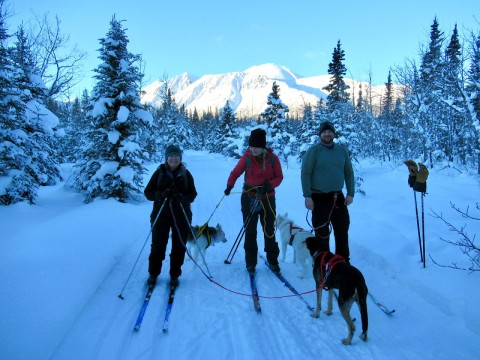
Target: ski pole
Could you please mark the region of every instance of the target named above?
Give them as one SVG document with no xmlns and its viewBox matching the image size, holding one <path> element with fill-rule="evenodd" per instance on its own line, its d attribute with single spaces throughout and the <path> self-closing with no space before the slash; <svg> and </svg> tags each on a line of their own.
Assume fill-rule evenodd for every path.
<svg viewBox="0 0 480 360">
<path fill-rule="evenodd" d="M 204 264 L 208 273 L 208 277 L 210 278 L 212 277 L 202 251 L 201 250 L 199 245 L 196 240 L 197 236 L 194 232 L 190 222 L 189 221 L 187 215 L 185 211 L 182 203 L 180 203 L 180 206 L 189 226 L 190 231 L 193 237 L 193 240 L 195 243 L 202 258 Z M 195 261 L 188 250 L 186 244 L 183 244 L 190 259 L 195 262 Z"/>
<path fill-rule="evenodd" d="M 413 190 L 415 204 L 416 218 L 417 224 L 417 228 L 419 243 L 420 253 L 421 261 L 424 262 L 424 257 L 422 247 L 422 243 L 420 231 L 419 216 L 418 212 L 417 199 L 415 190 Z M 423 203 L 423 197 L 422 199 L 422 205 Z"/>
<path fill-rule="evenodd" d="M 231 262 L 241 242 L 241 240 L 246 231 L 246 229 L 249 223 L 251 218 L 255 212 L 256 208 L 260 201 L 260 197 L 256 197 L 254 202 L 250 209 L 250 210 L 240 231 L 228 255 L 226 260 L 224 260 L 225 265 L 226 264 L 231 264 Z"/>
<path fill-rule="evenodd" d="M 425 193 L 422 193 L 421 197 L 422 213 L 422 231 L 423 249 L 423 264 L 424 268 L 426 267 L 426 263 L 425 246 L 425 236 L 424 217 L 424 201 Z"/>
<path fill-rule="evenodd" d="M 131 277 L 136 266 L 150 236 L 157 221 L 163 209 L 166 202 L 167 202 L 167 198 L 165 198 L 155 219 L 150 228 L 149 234 L 148 234 L 142 247 L 133 266 L 131 271 L 118 297 L 123 300 L 124 299 L 123 294 L 124 291 Z"/>
<path fill-rule="evenodd" d="M 225 193 L 217 204 L 214 210 L 206 222 L 207 225 L 211 219 L 218 208 L 220 204 L 225 196 Z"/>
<path fill-rule="evenodd" d="M 177 231 L 179 239 L 184 248 L 185 248 L 186 252 L 192 261 L 196 262 L 195 261 L 191 256 L 188 251 L 186 244 L 186 242 L 182 239 L 181 234 L 172 206 L 170 202 L 170 207 L 171 213 L 174 223 L 174 225 Z M 189 222 L 188 218 L 186 215 L 185 211 L 181 202 L 179 204 L 180 208 L 181 207 L 187 221 L 187 223 Z M 209 272 L 208 276 L 199 265 L 200 269 L 205 276 L 210 279 L 212 278 Z M 208 272 L 208 268 L 207 266 L 207 270 Z"/>
</svg>

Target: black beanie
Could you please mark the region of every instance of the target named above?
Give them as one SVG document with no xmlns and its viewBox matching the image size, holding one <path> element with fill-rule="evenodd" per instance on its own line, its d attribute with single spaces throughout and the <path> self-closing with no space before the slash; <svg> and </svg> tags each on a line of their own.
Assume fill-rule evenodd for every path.
<svg viewBox="0 0 480 360">
<path fill-rule="evenodd" d="M 319 133 L 320 135 L 323 131 L 328 130 L 333 131 L 331 132 L 335 133 L 335 129 L 333 123 L 329 122 L 330 121 L 326 121 L 322 123 L 321 122 Z"/>
<path fill-rule="evenodd" d="M 249 139 L 248 145 L 251 147 L 265 148 L 266 146 L 266 131 L 260 128 L 258 128 L 253 130 L 252 129 Z"/>
<path fill-rule="evenodd" d="M 182 158 L 182 152 L 180 148 L 178 146 L 174 145 L 169 145 L 166 147 L 165 154 L 165 161 L 169 156 L 176 155 L 180 156 L 180 161 Z"/>
</svg>

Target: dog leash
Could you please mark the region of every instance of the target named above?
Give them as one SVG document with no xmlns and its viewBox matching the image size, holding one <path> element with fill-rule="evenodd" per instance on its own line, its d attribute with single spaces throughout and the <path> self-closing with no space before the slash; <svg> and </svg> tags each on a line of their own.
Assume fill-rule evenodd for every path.
<svg viewBox="0 0 480 360">
<path fill-rule="evenodd" d="M 309 221 L 308 218 L 308 214 L 310 210 L 307 210 L 306 217 L 307 224 L 311 227 L 314 232 L 317 230 L 330 224 L 329 230 L 327 235 L 326 236 L 316 235 L 323 239 L 325 239 L 329 238 L 331 231 L 332 231 L 330 219 L 333 212 L 336 207 L 337 209 L 336 203 L 338 195 L 337 193 L 334 193 L 334 197 L 332 207 L 328 216 L 328 217 L 327 221 L 323 224 L 319 225 L 318 227 L 314 227 Z"/>
</svg>

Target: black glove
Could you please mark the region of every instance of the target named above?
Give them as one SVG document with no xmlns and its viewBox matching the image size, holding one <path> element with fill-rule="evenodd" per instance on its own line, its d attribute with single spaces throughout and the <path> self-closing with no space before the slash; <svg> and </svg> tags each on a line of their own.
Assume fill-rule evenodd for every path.
<svg viewBox="0 0 480 360">
<path fill-rule="evenodd" d="M 272 188 L 269 182 L 267 181 L 265 181 L 262 185 L 261 189 L 260 190 L 260 191 L 262 195 L 264 194 L 268 194 L 272 189 Z"/>
<path fill-rule="evenodd" d="M 224 191 L 224 193 L 226 196 L 230 195 L 231 191 L 233 188 L 234 187 L 228 186 L 227 187 Z"/>
<path fill-rule="evenodd" d="M 165 199 L 167 198 L 171 198 L 173 193 L 174 189 L 170 188 L 167 188 L 167 189 L 161 192 L 161 197 Z"/>
<path fill-rule="evenodd" d="M 184 195 L 182 193 L 175 189 L 172 189 L 171 197 L 172 199 L 173 200 L 180 203 L 181 202 L 183 202 Z"/>
</svg>

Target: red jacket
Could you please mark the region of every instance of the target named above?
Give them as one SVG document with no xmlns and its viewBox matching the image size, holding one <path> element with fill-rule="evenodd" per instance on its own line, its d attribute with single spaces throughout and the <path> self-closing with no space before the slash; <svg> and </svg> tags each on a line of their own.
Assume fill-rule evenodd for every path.
<svg viewBox="0 0 480 360">
<path fill-rule="evenodd" d="M 239 160 L 236 166 L 231 172 L 226 185 L 233 188 L 237 179 L 245 172 L 244 183 L 247 187 L 252 187 L 261 186 L 266 181 L 268 181 L 272 189 L 270 195 L 274 194 L 273 189 L 279 186 L 283 179 L 283 175 L 281 165 L 277 155 L 273 153 L 272 149 L 266 149 L 265 160 L 265 166 L 261 165 L 254 157 L 249 148 Z M 249 164 L 247 169 L 247 156 L 249 159 Z M 272 163 L 272 157 L 273 159 L 273 166 Z"/>
</svg>

